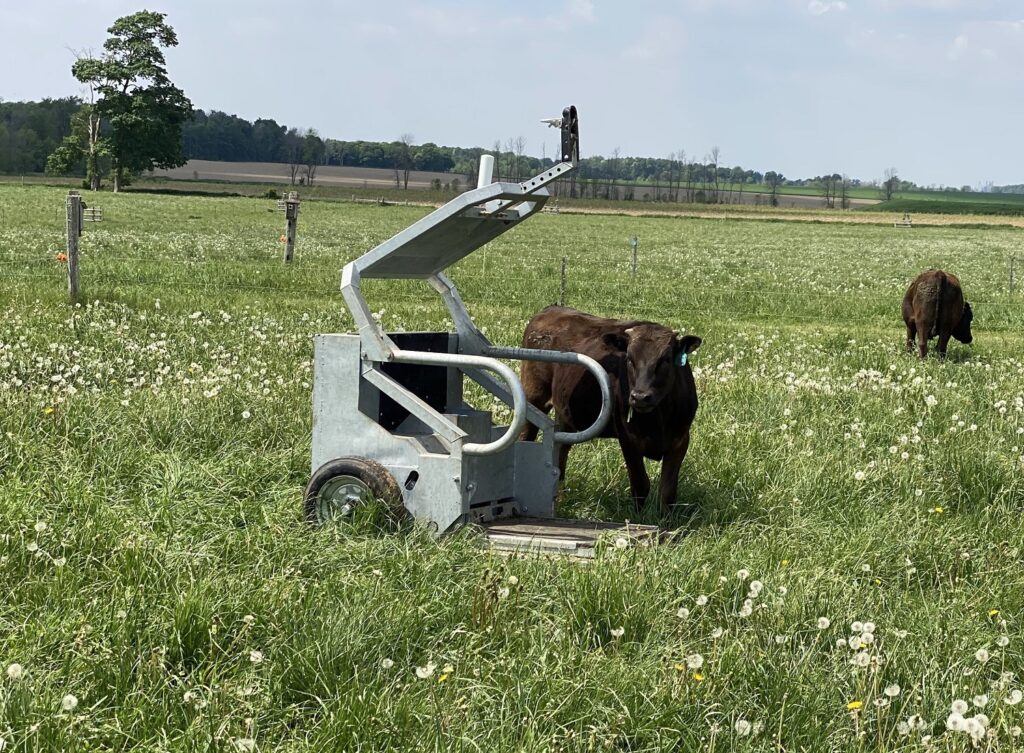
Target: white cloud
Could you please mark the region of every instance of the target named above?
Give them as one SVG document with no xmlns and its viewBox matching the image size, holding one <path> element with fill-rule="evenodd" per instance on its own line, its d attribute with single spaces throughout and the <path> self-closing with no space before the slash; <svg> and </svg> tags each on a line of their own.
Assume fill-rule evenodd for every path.
<svg viewBox="0 0 1024 753">
<path fill-rule="evenodd" d="M 969 38 L 965 35 L 960 33 L 953 41 L 947 50 L 946 56 L 949 60 L 954 61 L 960 60 L 967 53 L 969 45 Z"/>
<path fill-rule="evenodd" d="M 842 12 L 847 10 L 847 3 L 843 0 L 831 0 L 827 2 L 823 0 L 810 0 L 808 6 L 808 10 L 812 15 L 819 16 L 823 15 L 831 11 Z"/>
</svg>

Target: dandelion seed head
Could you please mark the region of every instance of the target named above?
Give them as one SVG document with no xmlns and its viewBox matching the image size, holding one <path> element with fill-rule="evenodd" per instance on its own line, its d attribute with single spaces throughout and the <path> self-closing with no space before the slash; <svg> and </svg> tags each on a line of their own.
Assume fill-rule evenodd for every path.
<svg viewBox="0 0 1024 753">
<path fill-rule="evenodd" d="M 259 664 L 263 662 L 265 658 L 263 653 L 259 650 L 254 649 L 250 651 L 249 655 L 249 659 L 251 663 L 255 664 Z"/>
<path fill-rule="evenodd" d="M 979 708 L 983 708 L 988 705 L 989 698 L 986 694 L 982 694 L 974 696 L 973 701 L 974 706 Z"/>
<path fill-rule="evenodd" d="M 968 711 L 969 707 L 966 701 L 958 699 L 953 701 L 951 705 L 951 709 L 952 713 L 962 715 Z"/>
<path fill-rule="evenodd" d="M 975 653 L 975 659 L 980 663 L 985 663 L 990 659 L 990 655 L 987 649 L 983 648 L 979 648 Z"/>
<path fill-rule="evenodd" d="M 18 682 L 24 677 L 24 670 L 21 664 L 13 663 L 7 667 L 6 673 L 8 678 L 13 682 Z"/>
<path fill-rule="evenodd" d="M 701 607 L 705 606 L 708 602 L 708 597 L 702 594 L 698 596 L 695 600 L 696 606 Z"/>
<path fill-rule="evenodd" d="M 610 634 L 615 638 L 619 638 L 623 636 L 625 631 L 623 627 L 617 627 L 619 628 L 614 628 L 610 630 Z"/>
<path fill-rule="evenodd" d="M 75 695 L 71 694 L 66 694 L 61 701 L 61 707 L 64 712 L 72 712 L 77 708 L 79 701 Z"/>
<path fill-rule="evenodd" d="M 436 664 L 432 662 L 428 662 L 427 666 L 420 667 L 416 667 L 415 672 L 418 678 L 423 679 L 428 679 L 433 675 L 436 668 Z"/>
<path fill-rule="evenodd" d="M 690 610 L 685 607 L 680 607 L 677 612 L 677 618 L 686 620 L 690 615 Z"/>
<path fill-rule="evenodd" d="M 887 686 L 884 690 L 885 695 L 892 698 L 899 696 L 901 689 L 898 684 L 894 684 Z"/>
<path fill-rule="evenodd" d="M 1004 701 L 1007 705 L 1014 706 L 1018 705 L 1024 698 L 1024 693 L 1019 689 L 1014 689 L 1009 692 Z"/>
<path fill-rule="evenodd" d="M 391 669 L 394 665 L 394 661 L 389 658 L 382 658 L 380 665 L 382 669 L 387 670 Z"/>
<path fill-rule="evenodd" d="M 817 621 L 817 626 L 819 630 L 825 630 L 829 628 L 831 624 L 829 618 L 825 617 L 819 617 Z"/>
<path fill-rule="evenodd" d="M 34 529 L 38 533 L 42 533 L 46 531 L 48 526 L 45 521 L 40 520 L 35 524 Z"/>
<path fill-rule="evenodd" d="M 738 719 L 735 723 L 734 727 L 736 734 L 742 737 L 748 736 L 751 732 L 752 726 L 749 721 L 742 719 Z"/>
<path fill-rule="evenodd" d="M 704 664 L 704 657 L 700 654 L 695 653 L 686 657 L 686 664 L 689 669 L 694 670 L 698 670 L 702 668 Z"/>
</svg>

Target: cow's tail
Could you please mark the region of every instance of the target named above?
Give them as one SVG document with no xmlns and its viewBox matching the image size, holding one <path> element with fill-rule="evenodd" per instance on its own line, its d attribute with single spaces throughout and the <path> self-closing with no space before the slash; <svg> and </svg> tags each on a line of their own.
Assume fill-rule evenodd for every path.
<svg viewBox="0 0 1024 753">
<path fill-rule="evenodd" d="M 941 274 L 939 281 L 935 304 L 934 316 L 929 334 L 929 338 L 935 337 L 939 334 L 940 318 L 944 297 L 944 293 L 947 283 L 945 274 Z"/>
</svg>

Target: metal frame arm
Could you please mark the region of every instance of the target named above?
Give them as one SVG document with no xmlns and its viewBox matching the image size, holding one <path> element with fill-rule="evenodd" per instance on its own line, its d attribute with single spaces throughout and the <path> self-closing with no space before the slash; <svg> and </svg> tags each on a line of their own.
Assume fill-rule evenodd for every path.
<svg viewBox="0 0 1024 753">
<path fill-rule="evenodd" d="M 559 444 L 578 444 L 598 437 L 605 428 L 610 417 L 612 408 L 610 382 L 607 374 L 597 361 L 581 353 L 515 347 L 490 346 L 484 349 L 484 353 L 494 357 L 518 360 L 529 360 L 541 362 L 570 364 L 580 366 L 590 371 L 597 381 L 601 392 L 602 403 L 600 412 L 592 425 L 581 431 L 573 432 L 554 432 L 553 441 Z"/>
<path fill-rule="evenodd" d="M 460 368 L 468 366 L 487 370 L 497 374 L 506 382 L 513 400 L 513 418 L 503 435 L 496 440 L 488 443 L 462 443 L 462 453 L 468 455 L 487 455 L 499 453 L 507 448 L 516 441 L 526 422 L 526 409 L 527 403 L 522 385 L 515 373 L 507 366 L 494 358 L 459 354 L 396 350 L 388 360 L 395 362 Z"/>
</svg>

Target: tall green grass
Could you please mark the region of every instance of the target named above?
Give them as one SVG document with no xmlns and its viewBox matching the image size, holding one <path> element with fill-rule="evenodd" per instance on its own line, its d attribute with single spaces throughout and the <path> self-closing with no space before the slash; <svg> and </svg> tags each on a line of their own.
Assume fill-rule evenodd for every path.
<svg viewBox="0 0 1024 753">
<path fill-rule="evenodd" d="M 631 509 L 625 472 L 615 443 L 599 442 L 573 450 L 559 510 L 562 515 L 658 523 L 679 533 L 674 544 L 648 549 L 604 549 L 594 563 L 496 556 L 464 532 L 435 541 L 416 527 L 390 531 L 370 509 L 340 527 L 311 531 L 301 522 L 300 493 L 309 474 L 312 335 L 350 327 L 338 290 L 340 266 L 423 215 L 426 209 L 309 203 L 302 207 L 296 263 L 280 265 L 282 219 L 270 200 L 103 194 L 104 220 L 82 236 L 83 301 L 70 308 L 63 288 L 61 190 L 3 186 L 0 200 L 0 591 L 0 730 L 10 750 L 562 750 L 974 750 L 969 732 L 945 729 L 955 699 L 989 719 L 980 749 L 1013 750 L 1018 743 L 1021 650 L 1024 430 L 1023 300 L 1008 288 L 1007 263 L 1022 235 L 1013 229 L 924 228 L 907 233 L 876 226 L 560 215 L 536 217 L 451 271 L 478 322 L 495 342 L 516 344 L 530 315 L 559 296 L 561 256 L 568 258 L 567 303 L 608 316 L 646 316 L 704 337 L 694 359 L 701 404 L 674 514 Z M 899 303 L 908 280 L 928 265 L 958 273 L 976 312 L 974 347 L 951 346 L 948 362 L 919 361 L 903 352 Z M 446 314 L 424 285 L 367 281 L 369 303 L 388 329 L 445 328 Z M 639 271 L 631 275 L 629 236 L 640 237 Z"/>
</svg>

